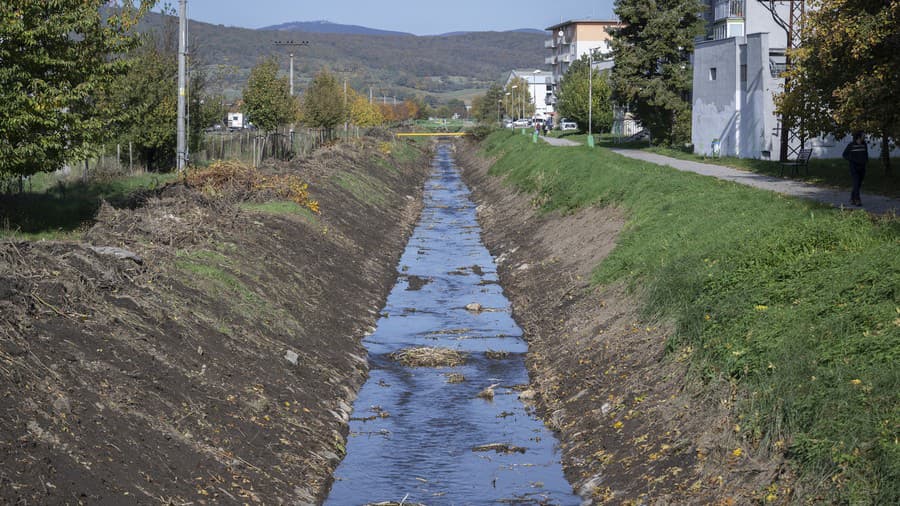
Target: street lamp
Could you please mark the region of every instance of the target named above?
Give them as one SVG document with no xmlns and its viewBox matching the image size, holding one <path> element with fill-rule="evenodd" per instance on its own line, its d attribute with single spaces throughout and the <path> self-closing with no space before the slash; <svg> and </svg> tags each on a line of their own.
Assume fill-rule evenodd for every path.
<svg viewBox="0 0 900 506">
<path fill-rule="evenodd" d="M 506 110 L 508 114 L 511 108 L 510 105 L 511 101 L 511 94 L 510 92 L 506 92 L 505 95 L 506 97 L 510 97 L 506 99 Z M 512 117 L 510 114 L 510 119 L 512 119 Z"/>
<path fill-rule="evenodd" d="M 497 107 L 498 125 L 501 125 L 501 120 L 500 111 L 501 107 L 502 99 L 498 99 L 497 103 L 498 103 Z"/>
<path fill-rule="evenodd" d="M 510 88 L 514 91 L 511 92 L 513 93 L 512 98 L 512 105 L 514 109 L 518 109 L 518 105 L 515 99 L 515 91 L 518 87 L 518 85 L 514 85 Z M 521 119 L 521 114 L 518 119 Z"/>
<path fill-rule="evenodd" d="M 533 94 L 532 99 L 534 103 L 534 112 L 533 116 L 537 116 L 537 106 L 536 85 L 537 75 L 541 73 L 541 70 L 537 69 L 533 71 L 533 75 L 532 80 Z"/>
</svg>

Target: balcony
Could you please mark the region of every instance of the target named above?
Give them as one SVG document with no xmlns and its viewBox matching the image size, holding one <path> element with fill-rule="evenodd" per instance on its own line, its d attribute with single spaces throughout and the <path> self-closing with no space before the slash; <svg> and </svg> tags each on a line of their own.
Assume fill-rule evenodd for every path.
<svg viewBox="0 0 900 506">
<path fill-rule="evenodd" d="M 745 0 L 717 0 L 714 6 L 714 21 L 719 21 L 731 18 L 744 18 L 744 8 Z"/>
<path fill-rule="evenodd" d="M 557 58 L 554 56 L 550 56 L 552 57 L 545 58 L 545 64 L 548 65 L 555 65 L 557 62 Z"/>
<path fill-rule="evenodd" d="M 544 41 L 544 47 L 550 49 L 554 49 L 558 46 L 557 45 L 556 41 L 553 39 L 549 39 Z"/>
<path fill-rule="evenodd" d="M 575 60 L 575 56 L 571 53 L 566 53 L 568 54 L 561 55 L 559 59 L 561 63 L 571 63 Z"/>
</svg>

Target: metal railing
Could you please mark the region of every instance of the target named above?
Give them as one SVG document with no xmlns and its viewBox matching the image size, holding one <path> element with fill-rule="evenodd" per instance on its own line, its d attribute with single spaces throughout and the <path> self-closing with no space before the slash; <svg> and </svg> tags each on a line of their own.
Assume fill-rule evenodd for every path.
<svg viewBox="0 0 900 506">
<path fill-rule="evenodd" d="M 740 18 L 744 17 L 744 11 L 745 13 L 744 4 L 745 4 L 744 0 L 717 0 L 714 6 L 714 21 L 717 21 L 730 18 Z"/>
</svg>

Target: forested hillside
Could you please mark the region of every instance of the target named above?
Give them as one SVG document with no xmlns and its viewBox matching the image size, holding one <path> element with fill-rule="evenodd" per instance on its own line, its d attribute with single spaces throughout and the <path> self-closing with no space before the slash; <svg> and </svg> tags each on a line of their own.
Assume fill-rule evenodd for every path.
<svg viewBox="0 0 900 506">
<path fill-rule="evenodd" d="M 336 72 L 354 88 L 363 90 L 372 87 L 376 95 L 405 97 L 417 92 L 422 94 L 447 92 L 475 88 L 487 88 L 490 84 L 503 78 L 505 73 L 514 68 L 543 68 L 543 35 L 536 33 L 508 32 L 473 32 L 452 36 L 366 35 L 257 30 L 229 27 L 192 21 L 189 26 L 192 56 L 208 71 L 211 85 L 233 96 L 242 90 L 251 67 L 261 58 L 279 54 L 284 72 L 288 67 L 288 50 L 273 44 L 277 40 L 309 40 L 309 46 L 296 49 L 295 82 L 301 91 L 316 72 L 325 66 Z M 177 22 L 174 18 L 153 13 L 143 21 L 143 29 L 159 29 L 167 22 Z"/>
</svg>

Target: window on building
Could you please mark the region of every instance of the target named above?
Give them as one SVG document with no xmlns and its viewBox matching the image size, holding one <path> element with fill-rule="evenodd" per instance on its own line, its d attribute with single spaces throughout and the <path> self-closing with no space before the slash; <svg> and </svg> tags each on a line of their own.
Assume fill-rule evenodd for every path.
<svg viewBox="0 0 900 506">
<path fill-rule="evenodd" d="M 709 69 L 709 80 L 714 82 L 717 78 L 717 70 L 714 66 Z"/>
<path fill-rule="evenodd" d="M 748 78 L 747 73 L 747 65 L 745 64 L 741 64 L 740 67 L 740 77 L 741 83 L 747 84 L 746 83 Z"/>
</svg>

